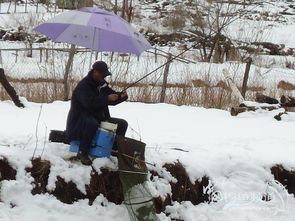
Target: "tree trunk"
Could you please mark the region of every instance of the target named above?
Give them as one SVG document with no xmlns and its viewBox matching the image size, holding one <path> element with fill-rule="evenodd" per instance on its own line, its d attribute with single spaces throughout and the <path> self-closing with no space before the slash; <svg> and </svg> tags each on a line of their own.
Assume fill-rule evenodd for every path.
<svg viewBox="0 0 295 221">
<path fill-rule="evenodd" d="M 218 40 L 219 42 L 219 34 L 215 34 L 217 35 L 215 37 L 209 53 L 207 58 L 207 62 L 210 62 L 211 59 L 217 43 Z M 205 44 L 206 46 L 206 43 Z"/>
<path fill-rule="evenodd" d="M 3 68 L 2 64 L 3 65 L 2 52 L 0 48 L 0 64 Z"/>
<path fill-rule="evenodd" d="M 245 106 L 241 107 L 235 107 L 231 108 L 231 114 L 232 116 L 236 116 L 241 113 L 251 111 L 255 111 L 261 109 L 270 111 L 279 109 L 279 107 L 271 106 L 260 107 L 250 106 Z"/>
<path fill-rule="evenodd" d="M 8 94 L 11 98 L 14 103 L 17 107 L 23 108 L 25 107 L 24 104 L 22 104 L 15 90 L 10 84 L 7 79 L 4 73 L 4 71 L 1 67 L 0 69 L 0 82 Z"/>
<path fill-rule="evenodd" d="M 242 88 L 242 92 L 241 93 L 244 99 L 245 99 L 246 92 L 247 90 L 247 85 L 249 76 L 250 68 L 252 63 L 252 59 L 249 57 L 247 60 L 247 62 L 244 76 Z"/>
<path fill-rule="evenodd" d="M 280 100 L 281 102 L 281 106 L 286 107 L 295 107 L 295 99 L 294 97 L 286 96 L 283 95 Z"/>
<path fill-rule="evenodd" d="M 29 40 L 28 43 L 29 47 L 29 51 L 28 52 L 27 57 L 32 57 L 33 55 L 33 42 Z"/>
<path fill-rule="evenodd" d="M 213 63 L 220 63 L 221 51 L 220 52 L 219 38 L 218 38 L 215 44 L 214 49 Z"/>
<path fill-rule="evenodd" d="M 126 1 L 128 0 L 123 0 L 122 4 L 122 8 L 121 17 L 124 18 L 125 18 L 126 6 Z"/>
<path fill-rule="evenodd" d="M 130 1 L 128 8 L 128 21 L 130 24 L 132 17 L 133 10 L 132 3 L 134 1 L 131 0 Z"/>
<path fill-rule="evenodd" d="M 171 60 L 172 56 L 172 55 L 170 52 L 167 58 L 168 63 L 166 65 L 164 71 L 163 82 L 161 94 L 160 101 L 162 103 L 164 103 L 165 99 L 166 90 L 167 86 L 167 82 L 168 78 L 169 70 L 171 62 L 168 62 Z"/>
<path fill-rule="evenodd" d="M 72 63 L 73 65 L 73 61 L 75 53 L 75 45 L 71 45 L 70 51 L 69 53 L 69 57 L 66 65 L 64 79 L 64 101 L 70 100 L 69 99 L 69 82 L 68 82 L 70 74 Z"/>
<path fill-rule="evenodd" d="M 277 99 L 264 95 L 260 93 L 258 93 L 257 92 L 255 101 L 259 103 L 275 104 L 278 104 L 279 102 Z"/>
</svg>

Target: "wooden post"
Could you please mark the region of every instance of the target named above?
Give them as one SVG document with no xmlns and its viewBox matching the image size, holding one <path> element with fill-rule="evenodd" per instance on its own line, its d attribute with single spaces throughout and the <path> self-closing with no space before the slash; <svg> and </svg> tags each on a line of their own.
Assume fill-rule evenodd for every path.
<svg viewBox="0 0 295 221">
<path fill-rule="evenodd" d="M 2 52 L 0 48 L 0 66 L 4 67 L 3 66 Z"/>
<path fill-rule="evenodd" d="M 27 8 L 28 0 L 26 0 L 25 5 L 25 13 L 27 13 Z"/>
<path fill-rule="evenodd" d="M 118 12 L 118 0 L 115 0 L 114 13 L 117 14 Z"/>
<path fill-rule="evenodd" d="M 11 86 L 6 77 L 4 73 L 4 71 L 1 67 L 0 69 L 0 82 L 8 94 L 11 98 L 15 105 L 18 107 L 24 108 L 25 107 L 24 104 L 23 105 L 19 99 L 18 95 L 16 93 L 15 89 Z"/>
<path fill-rule="evenodd" d="M 45 57 L 46 55 L 45 59 L 47 60 L 45 60 L 47 64 L 49 55 L 48 52 L 48 48 L 46 48 L 45 51 Z"/>
<path fill-rule="evenodd" d="M 167 86 L 167 82 L 168 78 L 169 70 L 171 62 L 170 60 L 172 59 L 172 55 L 173 54 L 169 53 L 167 59 L 167 63 L 164 70 L 163 83 L 161 93 L 160 99 L 160 103 L 164 103 L 165 99 L 166 90 Z"/>
<path fill-rule="evenodd" d="M 70 74 L 71 66 L 72 66 L 75 52 L 75 45 L 72 44 L 70 49 L 69 56 L 66 66 L 65 70 L 64 81 L 64 101 L 67 101 L 69 98 L 69 86 L 68 82 Z"/>
<path fill-rule="evenodd" d="M 15 63 L 17 63 L 18 59 L 18 50 L 16 48 L 16 54 L 14 55 L 16 55 L 15 59 Z"/>
<path fill-rule="evenodd" d="M 112 63 L 113 62 L 114 52 L 111 52 L 111 57 L 110 62 Z"/>
<path fill-rule="evenodd" d="M 39 2 L 37 0 L 36 7 L 36 13 L 38 13 Z"/>
<path fill-rule="evenodd" d="M 244 99 L 245 99 L 246 92 L 247 90 L 247 86 L 249 75 L 250 69 L 252 62 L 252 58 L 248 57 L 250 58 L 247 58 L 247 60 L 245 72 L 243 82 L 242 89 L 241 93 Z"/>
<path fill-rule="evenodd" d="M 43 56 L 42 50 L 43 52 L 42 48 L 38 48 L 40 49 L 40 63 L 42 63 L 42 54 Z"/>
<path fill-rule="evenodd" d="M 8 5 L 7 13 L 9 13 L 12 2 L 12 0 L 10 0 L 9 7 Z"/>
</svg>

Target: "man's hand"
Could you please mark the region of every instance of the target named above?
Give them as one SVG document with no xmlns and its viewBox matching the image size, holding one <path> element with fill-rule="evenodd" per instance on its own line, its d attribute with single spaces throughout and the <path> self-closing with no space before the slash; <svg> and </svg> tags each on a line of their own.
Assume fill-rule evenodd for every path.
<svg viewBox="0 0 295 221">
<path fill-rule="evenodd" d="M 123 92 L 122 94 L 121 92 L 121 98 L 124 99 L 128 99 L 128 95 L 127 92 Z"/>
<path fill-rule="evenodd" d="M 108 101 L 110 102 L 114 102 L 118 100 L 119 96 L 116 94 L 112 94 L 108 95 Z"/>
</svg>

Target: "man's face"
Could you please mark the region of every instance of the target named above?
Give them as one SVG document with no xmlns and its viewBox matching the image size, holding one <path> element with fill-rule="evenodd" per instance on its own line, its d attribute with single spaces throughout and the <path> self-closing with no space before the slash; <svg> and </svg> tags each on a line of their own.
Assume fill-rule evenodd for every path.
<svg viewBox="0 0 295 221">
<path fill-rule="evenodd" d="M 94 70 L 92 74 L 92 76 L 94 80 L 99 82 L 103 82 L 105 77 L 104 76 L 103 74 L 96 70 Z"/>
</svg>

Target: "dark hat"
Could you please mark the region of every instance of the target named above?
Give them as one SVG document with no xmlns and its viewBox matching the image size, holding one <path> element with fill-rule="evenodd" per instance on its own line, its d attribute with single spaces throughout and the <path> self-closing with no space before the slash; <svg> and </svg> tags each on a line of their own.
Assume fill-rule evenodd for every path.
<svg viewBox="0 0 295 221">
<path fill-rule="evenodd" d="M 103 74 L 105 77 L 111 75 L 111 74 L 108 69 L 108 67 L 106 63 L 102 61 L 98 61 L 96 62 L 92 65 L 92 69 L 97 71 Z"/>
</svg>

